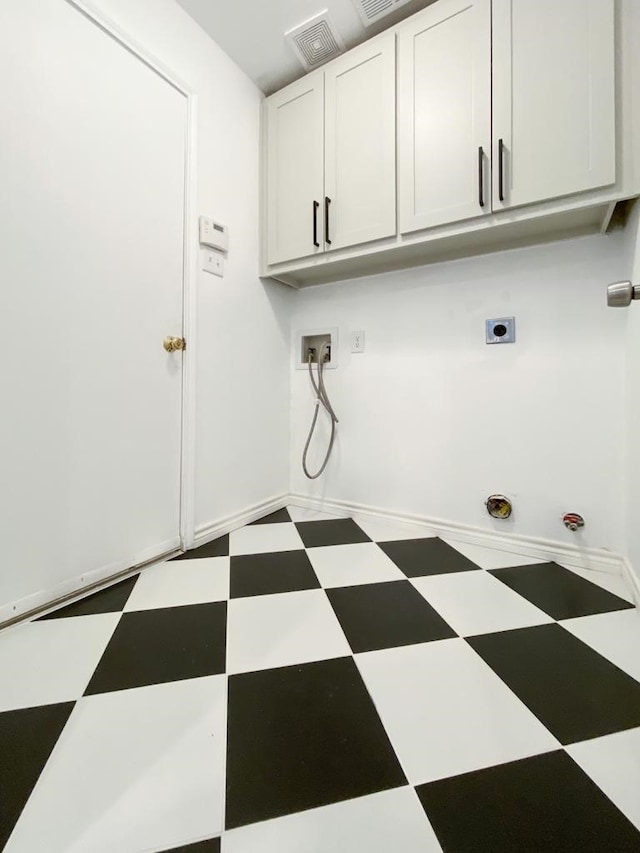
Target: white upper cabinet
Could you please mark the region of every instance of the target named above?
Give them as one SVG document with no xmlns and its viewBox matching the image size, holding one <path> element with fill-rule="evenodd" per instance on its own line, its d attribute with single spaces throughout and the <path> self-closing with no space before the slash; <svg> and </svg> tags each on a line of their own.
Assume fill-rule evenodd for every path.
<svg viewBox="0 0 640 853">
<path fill-rule="evenodd" d="M 305 77 L 269 98 L 267 105 L 267 260 L 270 265 L 308 256 L 323 251 L 322 237 L 324 124 L 324 73 L 319 71 Z"/>
<path fill-rule="evenodd" d="M 614 0 L 493 0 L 493 174 L 494 210 L 529 204 L 611 185 L 616 181 L 615 144 L 615 111 Z"/>
<path fill-rule="evenodd" d="M 340 56 L 266 100 L 266 222 L 263 228 L 264 272 L 294 285 L 312 284 L 410 265 L 494 248 L 509 248 L 515 242 L 549 240 L 575 233 L 596 233 L 607 228 L 616 202 L 640 194 L 640 150 L 633 140 L 640 113 L 637 95 L 640 78 L 636 46 L 640 41 L 640 0 L 435 0 L 416 14 Z"/>
<path fill-rule="evenodd" d="M 267 129 L 267 264 L 272 265 L 396 235 L 395 33 L 389 32 L 366 43 L 267 99 L 266 113 Z"/>
<path fill-rule="evenodd" d="M 396 235 L 395 33 L 388 32 L 352 50 L 325 67 L 325 160 L 326 250 L 333 250 Z"/>
<path fill-rule="evenodd" d="M 398 28 L 398 95 L 399 213 L 401 233 L 458 221 L 491 213 L 491 0 L 441 0 L 408 20 Z"/>
</svg>

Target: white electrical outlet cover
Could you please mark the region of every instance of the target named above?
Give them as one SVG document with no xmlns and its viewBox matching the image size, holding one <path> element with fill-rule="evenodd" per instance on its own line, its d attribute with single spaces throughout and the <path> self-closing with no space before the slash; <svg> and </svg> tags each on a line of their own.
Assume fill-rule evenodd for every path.
<svg viewBox="0 0 640 853">
<path fill-rule="evenodd" d="M 365 348 L 365 331 L 352 331 L 351 348 L 351 353 L 359 353 L 364 352 Z"/>
</svg>

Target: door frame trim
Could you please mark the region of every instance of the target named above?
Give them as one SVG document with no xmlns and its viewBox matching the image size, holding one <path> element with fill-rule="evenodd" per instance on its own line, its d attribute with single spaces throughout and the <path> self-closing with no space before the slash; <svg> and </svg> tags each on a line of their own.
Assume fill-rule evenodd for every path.
<svg viewBox="0 0 640 853">
<path fill-rule="evenodd" d="M 196 311 L 198 256 L 197 227 L 197 187 L 198 115 L 198 97 L 194 89 L 136 39 L 132 37 L 90 0 L 62 0 L 91 21 L 140 60 L 186 98 L 187 110 L 185 145 L 184 227 L 183 244 L 183 335 L 189 344 L 182 355 L 181 458 L 179 532 L 182 548 L 186 550 L 193 545 L 195 537 L 195 475 L 196 363 Z"/>
</svg>

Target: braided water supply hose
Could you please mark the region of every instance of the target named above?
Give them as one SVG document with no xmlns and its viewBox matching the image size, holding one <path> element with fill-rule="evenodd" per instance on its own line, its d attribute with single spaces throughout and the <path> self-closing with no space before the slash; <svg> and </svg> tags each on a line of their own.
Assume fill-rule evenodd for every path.
<svg viewBox="0 0 640 853">
<path fill-rule="evenodd" d="M 318 379 L 316 384 L 312 368 L 312 352 L 308 353 L 308 366 L 310 378 L 316 395 L 315 408 L 312 423 L 304 449 L 302 459 L 303 470 L 307 478 L 314 480 L 321 476 L 327 465 L 333 448 L 338 420 L 333 409 L 324 384 L 324 369 L 325 359 L 328 355 L 329 344 L 325 342 L 320 349 L 318 360 Z M 311 474 L 308 469 L 307 462 L 307 454 L 316 428 L 319 411 L 321 406 L 325 409 L 331 420 L 331 432 L 329 444 L 323 463 L 317 473 Z"/>
</svg>

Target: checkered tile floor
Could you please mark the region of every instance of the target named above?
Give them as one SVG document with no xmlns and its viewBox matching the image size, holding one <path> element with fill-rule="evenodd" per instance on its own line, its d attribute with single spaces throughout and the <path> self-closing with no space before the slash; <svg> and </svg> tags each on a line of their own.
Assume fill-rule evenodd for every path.
<svg viewBox="0 0 640 853">
<path fill-rule="evenodd" d="M 0 847 L 11 853 L 132 853 L 169 850 L 234 853 L 473 853 L 640 851 L 640 618 L 621 579 L 610 575 L 580 572 L 481 547 L 448 543 L 417 528 L 376 520 L 336 519 L 291 507 L 183 556 L 0 635 Z"/>
</svg>

